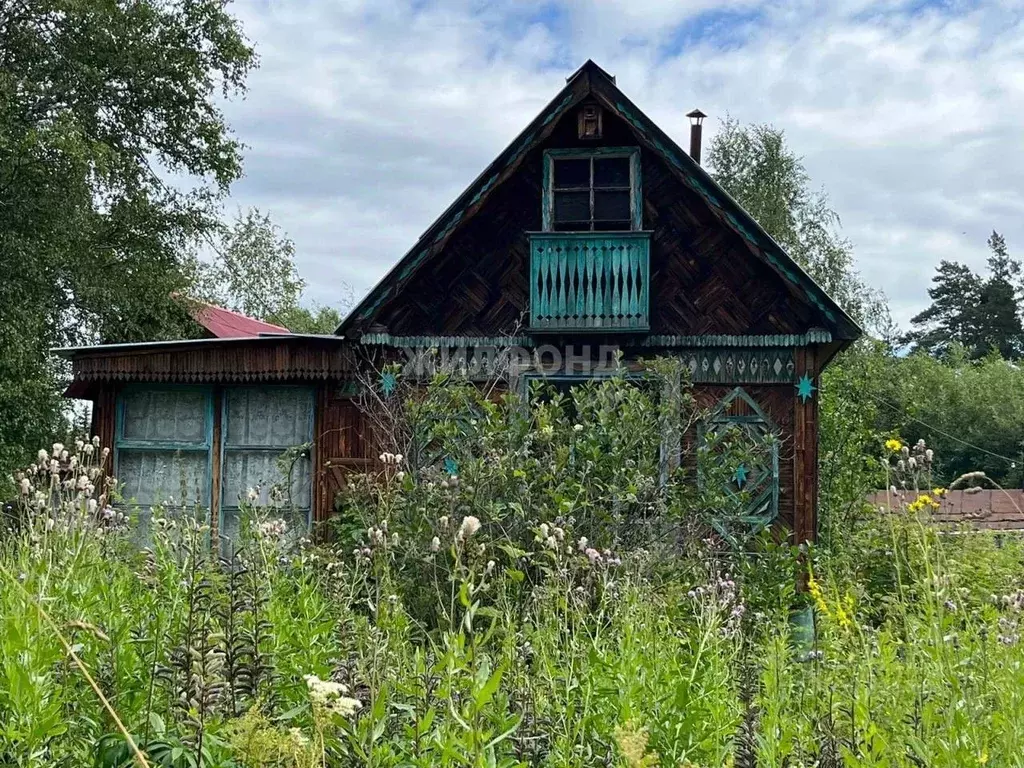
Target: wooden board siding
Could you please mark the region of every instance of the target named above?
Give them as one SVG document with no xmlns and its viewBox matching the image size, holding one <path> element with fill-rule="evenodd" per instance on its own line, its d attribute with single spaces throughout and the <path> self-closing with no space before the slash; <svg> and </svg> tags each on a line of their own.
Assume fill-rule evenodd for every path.
<svg viewBox="0 0 1024 768">
<path fill-rule="evenodd" d="M 136 381 L 160 383 L 246 383 L 326 380 L 350 374 L 355 367 L 355 358 L 350 346 L 339 339 L 313 339 L 297 337 L 289 339 L 255 338 L 242 341 L 189 343 L 184 341 L 180 346 L 151 348 L 145 345 L 117 350 L 96 348 L 96 352 L 84 351 L 73 357 L 72 366 L 76 388 L 87 388 L 90 383 L 104 381 Z"/>
<path fill-rule="evenodd" d="M 576 135 L 575 115 L 564 117 L 546 142 L 532 151 L 515 174 L 491 194 L 479 213 L 454 234 L 438 255 L 417 274 L 397 297 L 386 303 L 377 320 L 395 335 L 499 335 L 514 329 L 529 310 L 529 232 L 541 229 L 544 148 L 638 145 L 638 140 L 624 121 L 606 114 L 605 139 L 599 143 L 581 142 Z M 654 152 L 641 151 L 644 229 L 653 231 L 651 250 L 651 333 L 685 335 L 802 333 L 815 323 L 806 307 L 793 300 L 782 279 L 754 257 L 736 234 L 725 228 Z"/>
<path fill-rule="evenodd" d="M 116 386 L 107 386 L 100 389 L 96 394 L 93 404 L 91 415 L 91 435 L 99 437 L 101 446 L 109 449 L 108 461 L 104 469 L 108 472 L 113 472 L 113 461 L 115 437 L 117 391 Z"/>
<path fill-rule="evenodd" d="M 793 396 L 794 426 L 794 481 L 795 515 L 792 528 L 796 544 L 815 540 L 817 529 L 818 475 L 818 406 L 817 389 L 805 402 Z M 812 379 L 815 387 L 819 385 L 816 351 L 812 348 L 797 349 L 797 371 L 799 376 L 806 372 Z"/>
<path fill-rule="evenodd" d="M 342 488 L 349 474 L 365 471 L 372 463 L 372 439 L 363 414 L 357 402 L 351 397 L 339 394 L 340 387 L 326 386 L 321 388 L 318 395 L 314 476 L 314 522 L 319 523 L 328 519 L 334 510 L 335 496 Z"/>
</svg>

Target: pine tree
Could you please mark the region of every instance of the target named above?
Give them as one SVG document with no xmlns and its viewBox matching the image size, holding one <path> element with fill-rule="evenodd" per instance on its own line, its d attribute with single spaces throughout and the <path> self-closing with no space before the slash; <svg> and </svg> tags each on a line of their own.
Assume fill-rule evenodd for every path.
<svg viewBox="0 0 1024 768">
<path fill-rule="evenodd" d="M 933 286 L 927 290 L 932 302 L 929 307 L 910 320 L 914 329 L 903 338 L 904 343 L 911 343 L 915 350 L 922 350 L 935 357 L 945 357 L 956 342 L 973 351 L 978 334 L 975 326 L 982 288 L 982 279 L 965 264 L 941 260 L 932 279 Z"/>
<path fill-rule="evenodd" d="M 1021 273 L 1021 263 L 1010 256 L 1003 236 L 994 231 L 987 242 L 992 254 L 987 259 L 989 276 L 982 277 L 964 264 L 942 260 L 932 279 L 933 285 L 928 291 L 932 304 L 910 320 L 915 329 L 903 337 L 903 342 L 936 357 L 945 358 L 955 344 L 961 345 L 973 359 L 982 358 L 995 350 L 1006 359 L 1018 359 L 1024 352 L 1024 330 L 1018 310 L 1016 285 Z"/>
<path fill-rule="evenodd" d="M 1009 256 L 1005 238 L 994 230 L 987 242 L 992 252 L 988 259 L 990 275 L 981 289 L 977 311 L 977 321 L 979 336 L 976 341 L 975 354 L 980 357 L 995 349 L 1006 359 L 1018 359 L 1024 350 L 1024 327 L 1018 312 L 1015 285 L 1021 273 L 1021 263 Z"/>
</svg>

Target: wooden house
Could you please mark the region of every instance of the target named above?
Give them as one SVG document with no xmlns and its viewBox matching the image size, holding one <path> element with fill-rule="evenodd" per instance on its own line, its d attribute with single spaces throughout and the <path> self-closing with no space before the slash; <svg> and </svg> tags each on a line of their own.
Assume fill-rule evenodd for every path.
<svg viewBox="0 0 1024 768">
<path fill-rule="evenodd" d="M 95 431 L 113 450 L 114 472 L 143 506 L 168 493 L 182 476 L 228 537 L 237 525 L 238 494 L 276 478 L 284 448 L 309 444 L 308 456 L 289 465 L 294 494 L 311 522 L 330 516 L 335 491 L 346 472 L 372 463 L 373 437 L 351 393 L 364 360 L 419 349 L 461 350 L 471 358 L 480 351 L 510 344 L 539 354 L 561 381 L 570 383 L 596 374 L 581 362 L 617 348 L 627 361 L 659 355 L 678 356 L 690 371 L 696 395 L 716 423 L 732 423 L 758 435 L 770 432 L 780 437 L 768 460 L 737 473 L 736 484 L 748 491 L 742 515 L 758 525 L 781 523 L 800 541 L 815 538 L 817 500 L 818 376 L 833 356 L 861 333 L 855 324 L 699 165 L 699 112 L 688 155 L 619 90 L 613 77 L 588 60 L 530 124 L 447 209 L 344 321 L 334 337 L 272 334 L 60 350 L 72 363 L 74 378 L 68 395 L 93 399 Z M 540 373 L 525 366 L 523 379 Z"/>
</svg>

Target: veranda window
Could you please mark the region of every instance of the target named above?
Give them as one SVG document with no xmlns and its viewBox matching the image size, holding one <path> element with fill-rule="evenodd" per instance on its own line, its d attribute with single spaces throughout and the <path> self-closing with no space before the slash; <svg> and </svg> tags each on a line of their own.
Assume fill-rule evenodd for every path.
<svg viewBox="0 0 1024 768">
<path fill-rule="evenodd" d="M 123 499 L 138 505 L 140 510 L 140 528 L 145 531 L 153 506 L 160 505 L 172 511 L 199 507 L 210 509 L 210 490 L 212 430 L 212 396 L 208 390 L 182 387 L 128 389 L 120 396 L 115 439 L 115 473 L 120 482 Z"/>
<path fill-rule="evenodd" d="M 222 432 L 223 447 L 220 528 L 222 538 L 237 542 L 241 526 L 240 508 L 250 489 L 258 492 L 258 505 L 271 504 L 271 492 L 276 487 L 279 507 L 270 514 L 287 519 L 290 531 L 307 531 L 311 523 L 311 474 L 308 448 L 313 436 L 313 395 L 311 390 L 297 387 L 231 388 L 224 393 Z"/>
</svg>

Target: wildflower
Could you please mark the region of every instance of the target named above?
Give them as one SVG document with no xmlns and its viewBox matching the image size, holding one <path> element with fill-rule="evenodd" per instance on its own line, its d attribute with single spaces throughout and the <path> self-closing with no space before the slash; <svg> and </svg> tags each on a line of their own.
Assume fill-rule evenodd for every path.
<svg viewBox="0 0 1024 768">
<path fill-rule="evenodd" d="M 582 424 L 575 424 L 573 428 L 575 432 L 580 433 L 578 432 L 582 432 L 584 428 Z"/>
<path fill-rule="evenodd" d="M 47 532 L 52 531 L 55 525 L 55 521 L 52 517 L 48 517 L 45 523 L 45 529 Z"/>
<path fill-rule="evenodd" d="M 945 496 L 947 492 L 947 488 L 937 487 L 932 490 L 932 495 L 938 498 Z"/>
<path fill-rule="evenodd" d="M 903 445 L 899 439 L 892 439 L 886 440 L 885 444 L 885 448 L 892 453 L 898 453 L 903 449 Z"/>
<path fill-rule="evenodd" d="M 446 515 L 439 518 L 439 527 L 446 530 L 450 522 L 450 518 Z"/>
<path fill-rule="evenodd" d="M 58 474 L 60 470 L 59 463 L 56 459 L 51 459 L 49 466 L 49 471 L 53 474 Z"/>
<path fill-rule="evenodd" d="M 359 700 L 347 697 L 348 687 L 341 683 L 321 680 L 315 675 L 305 675 L 304 679 L 307 684 L 310 700 L 313 705 L 331 713 L 337 714 L 343 717 L 350 717 L 363 706 Z"/>
<path fill-rule="evenodd" d="M 53 444 L 52 449 L 52 456 L 60 456 L 64 450 L 64 445 L 58 442 Z"/>
<path fill-rule="evenodd" d="M 99 447 L 101 440 L 100 442 L 100 438 L 97 434 L 92 437 L 92 445 L 96 447 Z"/>
<path fill-rule="evenodd" d="M 557 539 L 553 536 L 548 536 L 545 542 L 547 547 L 554 550 L 558 548 L 558 543 Z"/>
<path fill-rule="evenodd" d="M 581 536 L 577 544 L 578 548 L 580 552 L 585 552 L 587 548 L 588 544 L 588 540 L 586 536 Z"/>
<path fill-rule="evenodd" d="M 259 535 L 265 538 L 283 538 L 286 534 L 288 529 L 287 522 L 283 519 L 274 519 L 261 522 L 258 527 Z"/>
<path fill-rule="evenodd" d="M 37 455 L 37 459 L 40 464 L 44 464 L 48 461 L 49 457 L 47 451 L 44 449 L 40 449 Z"/>
<path fill-rule="evenodd" d="M 247 488 L 246 496 L 247 500 L 251 503 L 255 503 L 259 498 L 259 494 L 258 490 L 252 487 Z"/>
<path fill-rule="evenodd" d="M 75 447 L 77 451 L 81 451 L 83 449 L 85 442 L 81 439 L 77 439 L 75 442 Z"/>
<path fill-rule="evenodd" d="M 27 477 L 20 480 L 20 489 L 22 495 L 28 495 L 32 489 L 30 481 Z"/>
<path fill-rule="evenodd" d="M 549 535 L 549 527 L 547 523 L 541 523 L 539 527 L 540 533 L 541 538 L 546 539 Z"/>
<path fill-rule="evenodd" d="M 405 473 L 404 471 L 400 471 L 395 474 L 396 479 L 400 482 L 404 479 Z"/>
<path fill-rule="evenodd" d="M 592 548 L 587 548 L 584 553 L 592 564 L 596 564 L 600 562 L 602 558 L 600 553 L 596 549 Z"/>
<path fill-rule="evenodd" d="M 488 560 L 486 567 L 486 571 L 485 571 L 488 575 L 492 573 L 495 567 L 495 560 Z"/>
<path fill-rule="evenodd" d="M 96 448 L 91 444 L 86 444 L 83 449 L 83 453 L 87 456 L 91 456 Z"/>
<path fill-rule="evenodd" d="M 808 590 L 818 610 L 825 615 L 832 615 L 827 603 L 820 585 L 811 574 L 808 579 Z"/>
<path fill-rule="evenodd" d="M 458 541 L 464 541 L 473 536 L 479 530 L 481 525 L 479 519 L 474 516 L 465 516 L 462 521 L 457 536 Z"/>
<path fill-rule="evenodd" d="M 87 511 L 89 515 L 95 515 L 98 507 L 98 503 L 96 499 L 89 499 L 87 503 Z"/>
<path fill-rule="evenodd" d="M 438 536 L 434 536 L 431 541 L 430 547 L 430 551 L 435 553 L 439 551 L 440 547 L 440 540 Z"/>
</svg>

